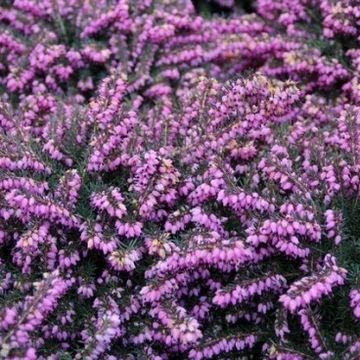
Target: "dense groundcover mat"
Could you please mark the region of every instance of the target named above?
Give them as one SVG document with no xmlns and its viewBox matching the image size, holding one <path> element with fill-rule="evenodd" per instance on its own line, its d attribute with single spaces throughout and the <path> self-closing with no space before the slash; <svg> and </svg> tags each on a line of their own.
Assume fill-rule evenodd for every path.
<svg viewBox="0 0 360 360">
<path fill-rule="evenodd" d="M 255 1 L 123 0 L 0 0 L 0 359 L 68 359 L 138 360 L 265 359 L 288 360 L 312 359 L 360 359 L 360 5 L 358 0 L 261 0 Z"/>
</svg>

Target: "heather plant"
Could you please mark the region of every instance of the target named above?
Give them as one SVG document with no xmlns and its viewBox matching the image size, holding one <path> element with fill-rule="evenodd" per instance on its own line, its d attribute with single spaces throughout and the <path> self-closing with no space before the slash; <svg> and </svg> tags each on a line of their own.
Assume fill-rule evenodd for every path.
<svg viewBox="0 0 360 360">
<path fill-rule="evenodd" d="M 185 0 L 53 1 L 19 0 L 0 2 L 0 169 L 0 359 L 156 359 L 358 359 L 360 355 L 360 262 L 359 222 L 360 160 L 359 55 L 360 7 L 356 1 L 287 0 L 247 2 L 215 1 L 206 5 Z"/>
</svg>

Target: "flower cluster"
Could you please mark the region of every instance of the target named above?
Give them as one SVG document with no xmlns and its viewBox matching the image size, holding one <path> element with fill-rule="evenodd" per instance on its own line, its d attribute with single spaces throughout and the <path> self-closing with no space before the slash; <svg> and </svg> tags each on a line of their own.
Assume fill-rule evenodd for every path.
<svg viewBox="0 0 360 360">
<path fill-rule="evenodd" d="M 329 255 L 326 255 L 323 268 L 315 274 L 301 279 L 293 283 L 285 294 L 281 295 L 279 299 L 283 306 L 293 313 L 300 308 L 303 308 L 310 304 L 319 300 L 332 292 L 333 287 L 343 285 L 346 275 L 346 270 L 337 266 L 334 258 Z"/>
<path fill-rule="evenodd" d="M 266 0 L 250 1 L 130 0 L 75 1 L 71 0 L 5 0 L 0 7 L 0 358 L 15 360 L 105 359 L 110 360 L 151 359 L 155 360 L 228 358 L 245 359 L 356 359 L 360 353 L 359 231 L 360 161 L 360 6 L 356 0 Z"/>
<path fill-rule="evenodd" d="M 356 318 L 360 319 L 360 291 L 356 289 L 352 289 L 350 293 L 350 304 L 353 310 L 354 314 Z"/>
</svg>

